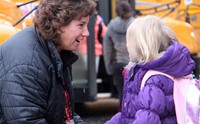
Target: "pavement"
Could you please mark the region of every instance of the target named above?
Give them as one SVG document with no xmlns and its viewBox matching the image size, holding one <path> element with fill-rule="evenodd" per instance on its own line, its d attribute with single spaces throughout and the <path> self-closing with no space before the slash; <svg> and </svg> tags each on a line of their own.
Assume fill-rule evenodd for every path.
<svg viewBox="0 0 200 124">
<path fill-rule="evenodd" d="M 97 101 L 91 102 L 87 102 L 79 106 L 74 107 L 77 109 L 75 111 L 78 113 L 87 124 L 103 124 L 108 120 L 115 114 L 118 112 L 119 100 L 115 98 L 98 98 Z"/>
</svg>

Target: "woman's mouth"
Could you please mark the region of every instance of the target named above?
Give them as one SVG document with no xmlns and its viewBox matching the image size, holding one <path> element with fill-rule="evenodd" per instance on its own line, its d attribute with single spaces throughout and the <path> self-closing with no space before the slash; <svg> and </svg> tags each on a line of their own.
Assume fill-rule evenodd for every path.
<svg viewBox="0 0 200 124">
<path fill-rule="evenodd" d="M 80 41 L 76 39 L 76 42 L 80 43 Z"/>
</svg>

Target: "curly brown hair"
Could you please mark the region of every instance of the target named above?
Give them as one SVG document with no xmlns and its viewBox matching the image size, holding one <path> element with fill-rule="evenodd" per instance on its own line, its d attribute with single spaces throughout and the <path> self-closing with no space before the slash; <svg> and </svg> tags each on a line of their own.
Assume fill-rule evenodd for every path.
<svg viewBox="0 0 200 124">
<path fill-rule="evenodd" d="M 71 21 L 75 19 L 78 20 L 82 18 L 83 17 L 91 16 L 95 10 L 96 4 L 93 0 L 41 0 L 41 1 L 36 11 L 35 16 L 33 20 L 34 24 L 38 31 L 41 36 L 46 40 L 53 40 L 53 41 L 57 46 L 59 43 L 59 35 L 58 30 L 59 32 L 60 27 L 68 25 Z"/>
</svg>

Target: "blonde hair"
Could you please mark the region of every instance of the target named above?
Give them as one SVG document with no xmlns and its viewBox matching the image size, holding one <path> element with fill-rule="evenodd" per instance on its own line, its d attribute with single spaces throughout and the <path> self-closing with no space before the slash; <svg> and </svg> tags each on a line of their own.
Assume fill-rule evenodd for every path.
<svg viewBox="0 0 200 124">
<path fill-rule="evenodd" d="M 130 61 L 131 63 L 136 62 L 143 62 L 145 63 L 149 61 L 157 59 L 159 55 L 159 52 L 164 51 L 166 50 L 169 45 L 169 44 L 172 39 L 176 39 L 175 35 L 171 30 L 169 27 L 162 23 L 161 19 L 155 16 L 147 15 L 149 16 L 146 16 L 135 19 L 135 21 L 131 23 L 132 24 L 128 27 L 126 36 L 127 40 L 127 48 L 129 53 Z"/>
</svg>

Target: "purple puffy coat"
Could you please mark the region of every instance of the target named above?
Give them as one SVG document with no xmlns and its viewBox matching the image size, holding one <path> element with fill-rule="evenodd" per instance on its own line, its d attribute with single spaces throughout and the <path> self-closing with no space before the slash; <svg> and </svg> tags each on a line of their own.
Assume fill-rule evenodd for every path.
<svg viewBox="0 0 200 124">
<path fill-rule="evenodd" d="M 173 97 L 173 81 L 167 77 L 162 75 L 156 75 L 152 76 L 146 81 L 145 85 L 142 90 L 140 90 L 141 84 L 142 79 L 144 75 L 149 69 L 158 71 L 163 72 L 176 77 L 180 77 L 192 73 L 193 69 L 195 68 L 195 64 L 191 57 L 188 49 L 184 46 L 175 41 L 172 41 L 171 44 L 163 55 L 159 59 L 146 63 L 140 63 L 135 66 L 130 68 L 131 69 L 126 70 L 124 86 L 123 95 L 122 107 L 122 111 L 113 116 L 110 120 L 105 123 L 108 124 L 177 124 L 175 112 L 175 109 Z"/>
</svg>

